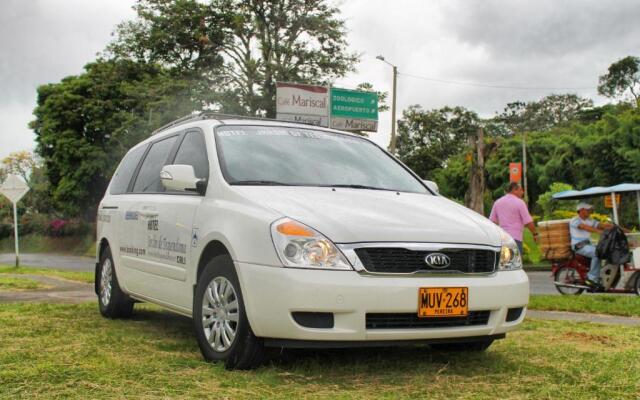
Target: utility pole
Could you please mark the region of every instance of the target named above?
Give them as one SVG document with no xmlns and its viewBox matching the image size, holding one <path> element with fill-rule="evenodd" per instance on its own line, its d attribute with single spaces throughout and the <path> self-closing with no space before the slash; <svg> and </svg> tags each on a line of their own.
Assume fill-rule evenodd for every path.
<svg viewBox="0 0 640 400">
<path fill-rule="evenodd" d="M 526 140 L 527 136 L 526 131 L 523 132 L 522 145 L 522 162 L 523 182 L 524 196 L 524 200 L 528 205 L 528 201 L 527 178 L 527 159 L 526 144 Z"/>
<path fill-rule="evenodd" d="M 385 59 L 381 54 L 375 58 L 384 62 L 389 65 L 393 68 L 393 78 L 392 101 L 392 105 L 391 128 L 391 137 L 389 147 L 389 152 L 393 154 L 396 148 L 396 103 L 397 73 L 397 66 L 385 60 Z"/>
</svg>

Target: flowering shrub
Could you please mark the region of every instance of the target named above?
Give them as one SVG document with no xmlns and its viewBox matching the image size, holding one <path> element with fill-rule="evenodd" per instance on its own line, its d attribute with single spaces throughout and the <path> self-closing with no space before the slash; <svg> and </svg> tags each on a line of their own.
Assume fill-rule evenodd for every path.
<svg viewBox="0 0 640 400">
<path fill-rule="evenodd" d="M 47 233 L 51 236 L 63 236 L 65 235 L 65 231 L 64 229 L 67 224 L 67 221 L 60 219 L 56 219 L 52 221 L 51 221 L 48 228 L 48 232 Z"/>
</svg>

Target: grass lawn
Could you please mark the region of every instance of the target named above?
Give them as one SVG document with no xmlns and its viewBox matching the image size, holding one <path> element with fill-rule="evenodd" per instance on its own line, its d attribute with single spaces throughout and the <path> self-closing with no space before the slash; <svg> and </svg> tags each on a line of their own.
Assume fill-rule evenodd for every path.
<svg viewBox="0 0 640 400">
<path fill-rule="evenodd" d="M 47 286 L 40 283 L 30 279 L 9 277 L 3 276 L 0 275 L 0 290 L 32 290 L 37 289 L 44 288 Z"/>
<path fill-rule="evenodd" d="M 99 314 L 94 303 L 78 305 L 22 304 L 0 304 L 0 398 L 269 398 L 419 398 L 442 399 L 473 398 L 568 398 L 636 399 L 640 392 L 640 330 L 635 327 L 607 326 L 584 323 L 549 321 L 527 321 L 520 330 L 497 342 L 486 353 L 474 354 L 433 353 L 427 347 L 290 352 L 268 365 L 253 371 L 226 371 L 222 366 L 203 362 L 192 333 L 190 320 L 162 311 L 151 305 L 136 305 L 136 311 L 132 320 L 105 320 Z"/>
<path fill-rule="evenodd" d="M 35 274 L 61 278 L 82 282 L 89 283 L 94 283 L 94 272 L 74 271 L 66 271 L 46 268 L 24 267 L 15 268 L 14 266 L 0 265 L 0 274 L 4 273 L 19 274 Z"/>
<path fill-rule="evenodd" d="M 565 311 L 607 314 L 640 317 L 640 296 L 624 294 L 609 294 L 583 295 L 577 296 L 539 295 L 531 295 L 530 299 L 529 308 L 539 310 Z"/>
</svg>

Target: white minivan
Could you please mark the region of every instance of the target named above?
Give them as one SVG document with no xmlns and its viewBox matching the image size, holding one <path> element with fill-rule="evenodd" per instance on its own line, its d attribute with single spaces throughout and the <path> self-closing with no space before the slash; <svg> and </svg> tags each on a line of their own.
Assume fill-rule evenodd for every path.
<svg viewBox="0 0 640 400">
<path fill-rule="evenodd" d="M 131 149 L 121 161 L 98 208 L 96 288 L 101 314 L 112 319 L 131 315 L 135 301 L 150 302 L 193 319 L 195 334 L 205 360 L 224 361 L 227 367 L 243 369 L 259 365 L 268 347 L 300 347 L 323 348 L 428 344 L 436 349 L 481 351 L 523 322 L 529 297 L 529 285 L 516 244 L 504 231 L 480 215 L 439 195 L 435 184 L 423 180 L 387 152 L 368 139 L 343 132 L 287 122 L 204 113 L 174 121 Z"/>
</svg>

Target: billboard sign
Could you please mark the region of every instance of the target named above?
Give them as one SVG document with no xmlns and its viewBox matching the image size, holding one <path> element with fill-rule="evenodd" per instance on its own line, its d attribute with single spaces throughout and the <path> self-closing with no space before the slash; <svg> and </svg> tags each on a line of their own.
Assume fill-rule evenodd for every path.
<svg viewBox="0 0 640 400">
<path fill-rule="evenodd" d="M 277 82 L 276 87 L 276 109 L 277 119 L 310 124 L 325 127 L 329 127 L 329 92 L 327 87 L 293 83 Z"/>
<path fill-rule="evenodd" d="M 378 98 L 376 93 L 372 92 L 365 92 L 336 88 L 331 87 L 331 128 L 346 130 L 373 131 L 377 131 L 378 113 Z"/>
</svg>

